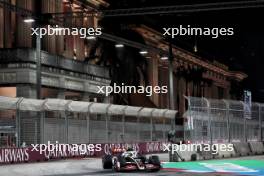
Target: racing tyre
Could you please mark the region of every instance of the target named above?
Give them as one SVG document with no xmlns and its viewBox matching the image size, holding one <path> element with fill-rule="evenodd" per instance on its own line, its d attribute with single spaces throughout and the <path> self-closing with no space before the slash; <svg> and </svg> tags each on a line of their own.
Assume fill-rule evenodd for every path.
<svg viewBox="0 0 264 176">
<path fill-rule="evenodd" d="M 111 169 L 112 167 L 112 156 L 110 155 L 105 155 L 102 159 L 103 170 L 104 169 Z"/>
<path fill-rule="evenodd" d="M 152 156 L 150 156 L 149 159 L 149 163 L 151 164 L 160 165 L 160 161 L 158 156 L 154 155 Z"/>
<path fill-rule="evenodd" d="M 154 155 L 152 156 L 150 156 L 149 159 L 149 163 L 155 165 L 159 167 L 156 169 L 150 170 L 154 172 L 156 171 L 159 171 L 161 167 L 161 164 L 158 156 Z"/>
</svg>

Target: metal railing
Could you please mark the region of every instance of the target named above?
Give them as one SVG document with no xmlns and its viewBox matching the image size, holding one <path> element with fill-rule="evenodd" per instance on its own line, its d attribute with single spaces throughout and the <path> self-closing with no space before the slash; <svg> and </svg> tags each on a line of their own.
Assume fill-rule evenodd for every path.
<svg viewBox="0 0 264 176">
<path fill-rule="evenodd" d="M 188 104 L 188 109 L 183 116 L 188 119 L 184 126 L 184 136 L 185 140 L 190 141 L 197 143 L 237 142 L 260 141 L 264 140 L 263 136 L 264 126 L 264 104 L 256 103 L 252 103 L 251 106 L 245 104 L 241 101 L 228 100 L 224 100 L 210 99 L 194 97 L 186 97 Z"/>
</svg>

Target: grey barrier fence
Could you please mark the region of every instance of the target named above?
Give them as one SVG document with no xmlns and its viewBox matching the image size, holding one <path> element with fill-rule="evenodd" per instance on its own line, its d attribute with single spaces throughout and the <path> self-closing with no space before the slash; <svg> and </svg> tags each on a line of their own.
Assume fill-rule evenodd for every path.
<svg viewBox="0 0 264 176">
<path fill-rule="evenodd" d="M 197 97 L 185 97 L 188 102 L 188 108 L 184 115 L 187 120 L 184 126 L 184 140 L 196 143 L 213 143 L 236 142 L 259 141 L 264 141 L 264 104 L 256 103 L 251 103 L 251 105 L 248 105 L 241 101 L 209 99 Z"/>
<path fill-rule="evenodd" d="M 116 105 L 112 104 L 88 102 L 75 101 L 59 99 L 51 99 L 41 100 L 21 98 L 0 97 L 0 147 L 17 146 L 49 142 L 54 143 L 57 141 L 61 143 L 112 143 L 135 142 L 162 141 L 166 141 L 168 132 L 174 128 L 174 121 L 177 111 L 165 109 L 146 108 L 142 107 Z"/>
</svg>

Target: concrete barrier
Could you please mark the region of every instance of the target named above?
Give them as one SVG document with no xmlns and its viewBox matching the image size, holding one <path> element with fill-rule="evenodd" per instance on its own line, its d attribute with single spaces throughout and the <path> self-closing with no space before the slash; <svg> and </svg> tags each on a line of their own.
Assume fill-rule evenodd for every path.
<svg viewBox="0 0 264 176">
<path fill-rule="evenodd" d="M 248 142 L 250 143 L 242 142 L 237 142 L 232 144 L 233 146 L 233 150 L 227 149 L 229 150 L 219 150 L 224 148 L 220 147 L 220 145 L 230 146 L 230 143 L 222 143 L 217 144 L 218 148 L 212 151 L 196 150 L 198 151 L 175 151 L 174 154 L 170 153 L 170 161 L 173 162 L 186 161 L 205 160 L 214 159 L 229 158 L 239 156 L 246 156 L 254 154 L 264 154 L 264 144 L 261 142 Z M 203 143 L 201 147 L 204 147 Z M 216 154 L 212 154 L 216 152 L 218 153 Z"/>
<path fill-rule="evenodd" d="M 236 142 L 238 143 L 233 143 L 236 154 L 236 156 L 247 156 L 252 154 L 251 150 L 248 143 L 244 142 Z"/>
<path fill-rule="evenodd" d="M 199 144 L 202 146 L 196 148 L 196 150 L 192 151 L 178 151 L 173 154 L 171 154 L 170 159 L 170 161 L 176 162 L 181 161 L 190 161 L 203 160 L 207 160 L 217 158 L 225 158 L 235 156 L 235 152 L 234 151 L 230 152 L 226 151 L 227 152 L 221 151 L 220 152 L 220 147 L 217 148 L 213 150 L 213 149 L 208 150 L 208 145 L 203 144 Z M 223 144 L 218 144 L 217 144 L 218 146 Z M 224 145 L 228 145 L 226 144 L 224 144 Z"/>
<path fill-rule="evenodd" d="M 205 144 L 200 144 L 202 148 L 199 148 L 199 146 L 196 150 L 194 149 L 190 151 L 186 150 L 187 151 L 181 150 L 180 150 L 176 152 L 175 150 L 174 154 L 171 155 L 171 161 L 177 162 L 180 161 L 191 161 L 202 160 L 206 160 L 214 158 L 212 154 L 212 151 L 204 151 Z M 191 146 L 187 147 L 190 148 L 190 147 Z M 192 144 L 187 144 L 190 145 Z"/>
<path fill-rule="evenodd" d="M 198 152 L 182 151 L 177 151 L 179 152 L 175 152 L 177 153 L 173 155 L 178 155 L 178 161 L 194 161 L 199 160 L 201 159 L 199 154 L 196 153 Z"/>
<path fill-rule="evenodd" d="M 233 150 L 231 151 L 230 152 L 229 148 L 226 150 L 220 150 L 220 146 L 221 147 L 220 145 L 225 145 L 226 146 L 230 145 L 230 143 L 220 143 L 222 144 L 218 144 L 219 148 L 218 147 L 217 154 L 216 153 L 215 158 L 228 158 L 236 156 L 236 152 L 234 148 L 234 146 L 232 143 L 233 147 Z"/>
<path fill-rule="evenodd" d="M 211 150 L 209 151 L 205 151 L 204 148 L 206 147 L 205 144 L 202 144 L 202 150 L 199 150 L 198 148 L 197 152 L 199 156 L 200 161 L 201 160 L 206 160 L 215 158 L 214 157 L 214 153 L 213 155 Z"/>
<path fill-rule="evenodd" d="M 264 146 L 262 142 L 249 142 L 250 150 L 251 148 L 252 153 L 257 155 L 258 154 L 264 154 Z"/>
</svg>

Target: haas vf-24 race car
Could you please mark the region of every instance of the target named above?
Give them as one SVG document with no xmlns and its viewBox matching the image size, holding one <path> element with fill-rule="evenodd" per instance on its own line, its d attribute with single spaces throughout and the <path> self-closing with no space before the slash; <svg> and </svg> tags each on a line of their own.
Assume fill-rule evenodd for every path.
<svg viewBox="0 0 264 176">
<path fill-rule="evenodd" d="M 111 155 L 107 155 L 103 156 L 102 160 L 103 168 L 106 169 L 111 169 L 111 168 L 115 171 L 119 172 L 120 171 L 159 171 L 161 167 L 160 161 L 158 156 L 153 155 L 148 158 L 146 158 L 146 156 L 140 154 L 136 151 L 130 149 L 126 150 L 118 150 L 113 151 Z"/>
</svg>

